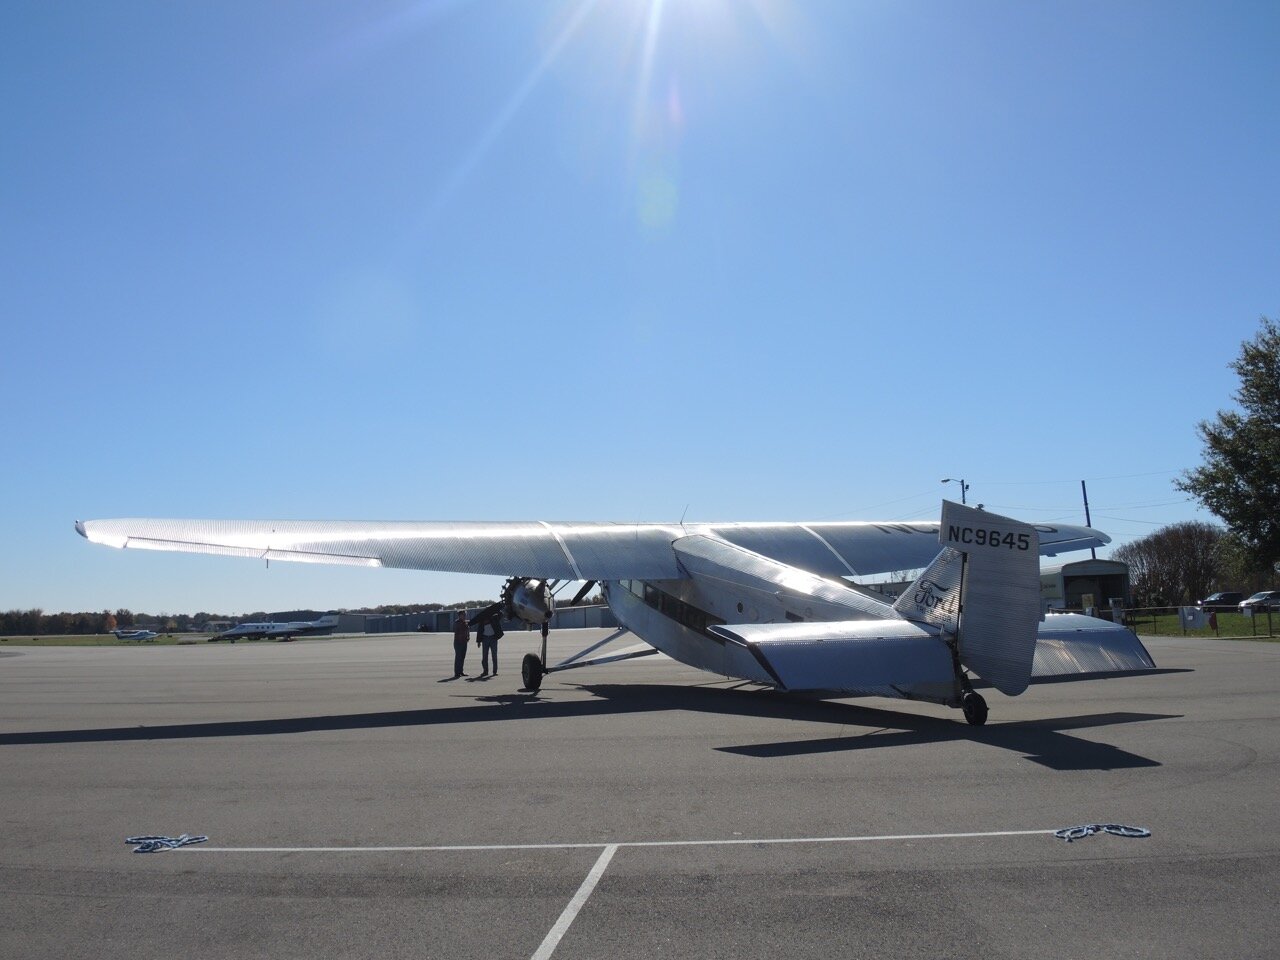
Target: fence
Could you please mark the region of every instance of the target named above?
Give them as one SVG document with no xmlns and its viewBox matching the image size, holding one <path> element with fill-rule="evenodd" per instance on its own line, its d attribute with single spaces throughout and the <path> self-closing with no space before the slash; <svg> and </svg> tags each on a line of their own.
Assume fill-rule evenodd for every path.
<svg viewBox="0 0 1280 960">
<path fill-rule="evenodd" d="M 1129 608 L 1123 611 L 1124 624 L 1138 634 L 1152 636 L 1185 636 L 1239 638 L 1275 638 L 1280 627 L 1280 611 L 1258 611 L 1251 617 L 1238 612 L 1216 611 L 1208 613 L 1209 625 L 1200 629 L 1192 629 L 1185 626 L 1180 615 L 1180 607 Z"/>
</svg>

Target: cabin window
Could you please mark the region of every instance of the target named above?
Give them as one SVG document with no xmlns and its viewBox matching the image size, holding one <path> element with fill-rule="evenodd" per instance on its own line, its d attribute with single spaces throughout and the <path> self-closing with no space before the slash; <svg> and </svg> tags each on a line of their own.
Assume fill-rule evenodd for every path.
<svg viewBox="0 0 1280 960">
<path fill-rule="evenodd" d="M 638 590 L 631 591 L 642 598 L 646 605 L 651 607 L 670 619 L 719 643 L 724 643 L 723 638 L 714 635 L 709 632 L 709 626 L 724 623 L 724 621 L 643 581 L 633 581 L 634 587 L 642 587 L 642 593 Z"/>
</svg>

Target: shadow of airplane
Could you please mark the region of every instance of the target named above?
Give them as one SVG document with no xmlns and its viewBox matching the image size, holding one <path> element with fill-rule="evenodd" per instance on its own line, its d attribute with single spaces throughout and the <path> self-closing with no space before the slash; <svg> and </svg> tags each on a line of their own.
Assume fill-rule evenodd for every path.
<svg viewBox="0 0 1280 960">
<path fill-rule="evenodd" d="M 1111 770 L 1161 766 L 1158 761 L 1131 753 L 1114 746 L 1070 736 L 1068 731 L 1163 719 L 1177 719 L 1182 715 L 1121 712 L 992 724 L 981 727 L 968 727 L 953 721 L 885 711 L 882 728 L 851 736 L 717 748 L 724 752 L 759 758 L 773 758 L 955 741 L 980 743 L 1020 753 L 1029 761 L 1057 770 Z"/>
<path fill-rule="evenodd" d="M 0 746 L 200 739 L 205 738 L 271 736 L 317 732 L 501 721 L 516 721 L 678 711 L 771 718 L 867 728 L 858 735 L 715 748 L 722 752 L 761 759 L 955 741 L 977 742 L 1020 753 L 1033 761 L 1057 770 L 1112 769 L 1159 766 L 1156 761 L 1068 735 L 1065 731 L 1174 718 L 1180 715 L 1119 712 L 968 727 L 956 721 L 843 702 L 802 699 L 757 688 L 639 684 L 576 685 L 589 699 L 553 700 L 530 692 L 471 697 L 468 705 L 410 710 L 271 719 L 69 730 L 36 731 L 0 734 Z"/>
</svg>

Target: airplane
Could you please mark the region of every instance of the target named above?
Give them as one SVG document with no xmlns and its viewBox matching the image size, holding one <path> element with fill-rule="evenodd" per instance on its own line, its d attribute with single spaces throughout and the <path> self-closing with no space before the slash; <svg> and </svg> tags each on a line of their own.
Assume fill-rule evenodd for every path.
<svg viewBox="0 0 1280 960">
<path fill-rule="evenodd" d="M 1039 557 L 1105 545 L 1111 538 L 1089 526 L 1033 525 L 944 499 L 940 522 L 773 522 L 695 523 L 238 521 L 137 519 L 77 521 L 76 530 L 89 541 L 119 548 L 176 551 L 266 559 L 507 576 L 500 599 L 489 609 L 542 629 L 541 654 L 527 653 L 521 665 L 525 690 L 538 691 L 546 674 L 662 652 L 686 665 L 790 693 L 825 698 L 872 696 L 924 701 L 960 709 L 969 724 L 985 724 L 989 708 L 975 684 L 1017 697 L 1034 681 L 1073 679 L 1152 671 L 1156 665 L 1137 637 L 1121 625 L 1081 615 L 1043 613 L 1039 592 Z M 547 664 L 547 633 L 558 589 L 571 582 L 584 583 L 569 605 L 577 604 L 597 582 L 620 627 L 616 633 L 557 664 Z M 903 595 L 890 602 L 856 583 L 859 577 L 924 568 Z M 643 650 L 583 659 L 628 631 L 649 645 Z"/>
<path fill-rule="evenodd" d="M 148 630 L 143 629 L 133 630 L 117 629 L 110 631 L 115 635 L 117 639 L 124 641 L 146 641 L 151 640 L 157 637 L 158 633 Z"/>
<path fill-rule="evenodd" d="M 239 638 L 268 638 L 284 641 L 291 640 L 302 635 L 313 635 L 332 631 L 339 619 L 336 614 L 328 614 L 314 621 L 294 621 L 282 623 L 266 622 L 240 624 L 209 638 L 209 643 L 227 639 L 234 643 Z"/>
</svg>

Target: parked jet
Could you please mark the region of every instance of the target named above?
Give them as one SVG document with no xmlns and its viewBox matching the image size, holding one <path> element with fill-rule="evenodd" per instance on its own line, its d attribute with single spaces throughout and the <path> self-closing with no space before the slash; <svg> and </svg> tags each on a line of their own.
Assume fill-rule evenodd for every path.
<svg viewBox="0 0 1280 960">
<path fill-rule="evenodd" d="M 118 629 L 111 631 L 118 639 L 124 641 L 144 641 L 151 640 L 157 637 L 158 633 L 146 629 L 131 630 Z"/>
<path fill-rule="evenodd" d="M 294 621 L 282 623 L 266 622 L 239 624 L 208 639 L 210 643 L 225 639 L 235 642 L 238 638 L 257 638 L 283 640 L 292 640 L 298 636 L 319 634 L 331 632 L 337 624 L 338 618 L 336 614 L 329 614 L 313 621 Z"/>
<path fill-rule="evenodd" d="M 1042 615 L 1039 593 L 1039 556 L 1104 545 L 1110 538 L 1088 527 L 1032 525 L 944 500 L 940 523 L 707 523 L 691 524 L 237 521 L 124 519 L 77 522 L 77 529 L 87 540 L 120 548 L 168 550 L 285 560 L 510 576 L 494 609 L 542 628 L 542 653 L 526 655 L 521 667 L 526 689 L 537 690 L 546 673 L 661 652 L 691 666 L 787 691 L 825 697 L 876 696 L 927 701 L 961 708 L 969 724 L 984 724 L 988 707 L 973 681 L 1016 697 L 1035 679 L 1062 679 L 1149 670 L 1155 665 L 1137 638 L 1120 625 L 1076 614 Z M 554 666 L 546 662 L 546 633 L 558 584 L 582 581 L 575 603 L 597 582 L 619 623 L 653 649 L 584 660 L 606 640 Z M 870 575 L 925 567 L 924 572 L 894 603 L 878 598 L 852 580 Z"/>
</svg>

